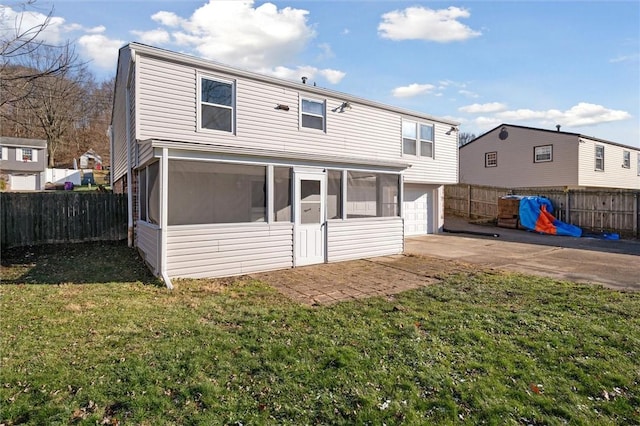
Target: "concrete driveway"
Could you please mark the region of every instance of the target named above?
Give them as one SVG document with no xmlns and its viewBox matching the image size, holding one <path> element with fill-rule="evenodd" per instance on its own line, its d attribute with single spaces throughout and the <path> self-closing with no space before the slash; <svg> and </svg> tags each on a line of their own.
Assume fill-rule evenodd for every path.
<svg viewBox="0 0 640 426">
<path fill-rule="evenodd" d="M 453 231 L 463 231 L 480 232 L 499 235 L 497 237 L 445 232 L 441 234 L 406 238 L 405 243 L 405 253 L 461 261 L 495 268 L 577 282 L 602 284 L 610 288 L 640 290 L 640 241 L 632 240 L 609 241 L 596 239 L 550 236 L 525 231 L 470 224 L 460 218 L 446 218 L 445 229 Z"/>
</svg>

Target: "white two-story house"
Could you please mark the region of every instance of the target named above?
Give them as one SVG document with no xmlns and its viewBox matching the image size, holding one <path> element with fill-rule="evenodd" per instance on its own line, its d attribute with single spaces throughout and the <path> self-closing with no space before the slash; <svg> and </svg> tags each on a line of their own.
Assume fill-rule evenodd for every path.
<svg viewBox="0 0 640 426">
<path fill-rule="evenodd" d="M 312 85 L 279 79 L 132 42 L 120 49 L 111 132 L 112 185 L 117 192 L 128 192 L 130 201 L 130 242 L 140 250 L 150 268 L 168 283 L 174 277 L 220 277 L 327 262 L 402 253 L 405 235 L 436 233 L 443 227 L 444 184 L 457 183 L 457 122 L 386 105 Z"/>
<path fill-rule="evenodd" d="M 596 187 L 601 188 L 640 189 L 640 148 L 629 146 L 576 133 L 561 131 L 559 127 L 555 130 L 543 129 L 507 124 L 502 124 L 460 148 L 460 183 L 512 188 L 541 187 L 551 187 L 571 189 Z"/>
</svg>

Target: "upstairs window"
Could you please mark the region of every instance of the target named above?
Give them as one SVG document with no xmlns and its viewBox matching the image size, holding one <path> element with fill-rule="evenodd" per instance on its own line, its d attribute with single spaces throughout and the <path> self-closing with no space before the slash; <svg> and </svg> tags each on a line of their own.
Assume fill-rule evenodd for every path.
<svg viewBox="0 0 640 426">
<path fill-rule="evenodd" d="M 434 132 L 433 125 L 419 124 L 420 132 L 420 156 L 434 158 L 433 140 L 434 142 Z"/>
<path fill-rule="evenodd" d="M 221 131 L 232 133 L 234 130 L 234 85 L 232 82 L 202 77 L 200 81 L 200 128 L 205 129 Z"/>
<path fill-rule="evenodd" d="M 534 147 L 534 163 L 548 162 L 552 161 L 553 157 L 553 145 L 546 145 L 544 146 L 540 146 Z"/>
<path fill-rule="evenodd" d="M 640 153 L 638 153 L 637 156 L 637 175 L 640 176 Z"/>
<path fill-rule="evenodd" d="M 22 148 L 16 150 L 16 160 L 18 161 L 29 162 L 33 162 L 37 161 L 37 151 L 31 148 Z"/>
<path fill-rule="evenodd" d="M 497 167 L 497 152 L 488 152 L 486 153 L 485 154 L 485 167 Z"/>
<path fill-rule="evenodd" d="M 418 123 L 410 121 L 402 121 L 402 131 L 403 155 L 413 155 L 423 157 L 434 158 L 434 129 L 433 125 L 429 124 Z"/>
<path fill-rule="evenodd" d="M 322 101 L 307 99 L 301 99 L 301 127 L 315 129 L 325 131 L 325 103 Z"/>
<path fill-rule="evenodd" d="M 408 155 L 417 155 L 417 130 L 415 122 L 403 121 L 402 124 L 403 150 L 403 154 Z"/>
<path fill-rule="evenodd" d="M 595 170 L 598 171 L 604 171 L 604 146 L 602 145 L 595 145 Z"/>
<path fill-rule="evenodd" d="M 623 151 L 623 160 L 622 167 L 626 168 L 630 168 L 630 161 L 631 163 L 630 156 L 630 151 Z"/>
</svg>

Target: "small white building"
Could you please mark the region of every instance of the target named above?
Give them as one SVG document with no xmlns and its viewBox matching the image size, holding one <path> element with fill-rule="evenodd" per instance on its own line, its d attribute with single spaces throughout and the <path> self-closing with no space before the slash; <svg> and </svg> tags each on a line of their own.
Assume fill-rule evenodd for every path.
<svg viewBox="0 0 640 426">
<path fill-rule="evenodd" d="M 80 169 L 102 169 L 102 157 L 98 154 L 92 149 L 91 149 L 86 152 L 80 156 Z"/>
<path fill-rule="evenodd" d="M 153 271 L 170 283 L 171 277 L 219 277 L 326 262 L 402 253 L 405 235 L 436 233 L 443 227 L 444 185 L 457 183 L 457 122 L 386 105 L 331 90 L 241 70 L 191 56 L 133 43 L 120 49 L 111 132 L 111 175 L 114 191 L 130 193 L 130 227 L 133 242 Z"/>
<path fill-rule="evenodd" d="M 551 130 L 507 124 L 502 124 L 460 148 L 460 183 L 501 187 L 519 188 L 532 187 L 561 187 L 569 189 L 592 187 L 599 187 L 629 189 L 640 189 L 640 149 L 625 145 L 575 133 L 556 130 Z"/>
</svg>

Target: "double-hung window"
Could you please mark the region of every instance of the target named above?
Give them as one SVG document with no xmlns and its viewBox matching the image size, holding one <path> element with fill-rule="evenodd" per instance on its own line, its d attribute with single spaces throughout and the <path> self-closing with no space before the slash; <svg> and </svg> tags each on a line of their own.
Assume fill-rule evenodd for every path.
<svg viewBox="0 0 640 426">
<path fill-rule="evenodd" d="M 418 123 L 410 121 L 402 121 L 402 139 L 403 155 L 412 155 L 433 158 L 434 156 L 434 129 L 433 125 L 429 124 Z"/>
<path fill-rule="evenodd" d="M 595 145 L 595 170 L 598 171 L 604 171 L 604 146 L 602 145 Z"/>
<path fill-rule="evenodd" d="M 16 151 L 17 153 L 17 159 L 18 161 L 29 162 L 37 161 L 36 155 L 36 151 L 35 151 L 31 148 L 21 148 Z"/>
<path fill-rule="evenodd" d="M 200 77 L 200 129 L 214 130 L 233 133 L 234 129 L 235 102 L 234 83 L 230 81 L 221 80 L 208 77 Z"/>
<path fill-rule="evenodd" d="M 408 121 L 403 121 L 402 124 L 403 150 L 403 154 L 408 155 L 417 155 L 417 123 Z"/>
<path fill-rule="evenodd" d="M 553 160 L 553 145 L 546 145 L 544 146 L 538 146 L 534 147 L 534 163 L 549 162 Z"/>
<path fill-rule="evenodd" d="M 485 153 L 485 167 L 497 167 L 497 152 L 493 151 L 495 152 L 489 152 Z"/>
<path fill-rule="evenodd" d="M 625 151 L 627 150 L 623 151 L 623 160 L 622 167 L 626 168 L 630 168 L 631 161 L 630 158 L 630 151 Z"/>
<path fill-rule="evenodd" d="M 301 101 L 301 127 L 325 131 L 325 112 L 326 110 L 324 101 L 302 98 Z"/>
</svg>

